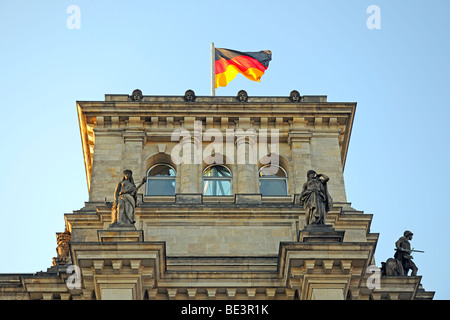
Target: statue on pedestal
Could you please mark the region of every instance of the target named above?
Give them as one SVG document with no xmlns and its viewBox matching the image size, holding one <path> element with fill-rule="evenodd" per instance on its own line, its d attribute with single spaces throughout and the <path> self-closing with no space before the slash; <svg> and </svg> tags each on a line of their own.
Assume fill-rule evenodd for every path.
<svg viewBox="0 0 450 320">
<path fill-rule="evenodd" d="M 414 262 L 412 260 L 413 258 L 411 254 L 413 252 L 419 252 L 423 253 L 425 251 L 415 250 L 411 249 L 410 240 L 412 240 L 413 232 L 406 230 L 403 236 L 399 238 L 395 244 L 396 248 L 396 253 L 394 254 L 394 258 L 389 258 L 386 262 L 382 263 L 382 275 L 389 276 L 407 276 L 410 269 L 412 271 L 410 276 L 416 276 L 418 269 Z"/>
<path fill-rule="evenodd" d="M 114 196 L 114 202 L 112 206 L 112 222 L 111 227 L 134 227 L 135 219 L 135 208 L 137 204 L 137 192 L 140 187 L 146 182 L 147 178 L 145 176 L 141 182 L 137 187 L 134 183 L 131 170 L 125 170 L 123 173 L 124 175 L 122 180 L 117 184 Z"/>
<path fill-rule="evenodd" d="M 306 212 L 306 225 L 325 225 L 326 213 L 332 208 L 332 199 L 327 190 L 327 183 L 329 179 L 325 174 L 318 174 L 313 170 L 309 170 L 307 173 L 307 182 L 303 184 L 303 189 L 301 193 L 299 202 L 301 206 L 303 206 Z"/>
<path fill-rule="evenodd" d="M 53 258 L 53 266 L 63 265 L 67 263 L 68 262 L 70 258 L 70 254 L 69 243 L 71 239 L 71 233 L 66 230 L 64 232 L 57 235 L 57 246 L 56 250 L 58 256 Z"/>
<path fill-rule="evenodd" d="M 411 276 L 416 276 L 418 269 L 414 262 L 412 260 L 413 258 L 411 253 L 418 250 L 412 250 L 409 240 L 412 240 L 413 233 L 410 230 L 405 231 L 403 236 L 399 238 L 395 245 L 396 245 L 396 252 L 393 257 L 398 260 L 401 264 L 403 268 L 404 276 L 408 274 L 409 270 L 411 270 Z"/>
</svg>

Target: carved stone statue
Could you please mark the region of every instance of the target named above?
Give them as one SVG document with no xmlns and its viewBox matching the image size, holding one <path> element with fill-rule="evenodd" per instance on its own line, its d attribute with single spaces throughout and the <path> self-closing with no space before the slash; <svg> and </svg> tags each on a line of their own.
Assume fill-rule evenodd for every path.
<svg viewBox="0 0 450 320">
<path fill-rule="evenodd" d="M 300 93 L 296 90 L 292 90 L 294 91 L 291 91 L 289 98 L 291 102 L 297 103 L 295 102 L 300 102 L 301 98 Z"/>
<path fill-rule="evenodd" d="M 399 238 L 399 240 L 395 243 L 396 247 L 396 252 L 393 257 L 398 260 L 401 264 L 403 268 L 404 275 L 408 275 L 409 270 L 411 270 L 411 276 L 416 276 L 418 269 L 414 262 L 412 260 L 413 258 L 411 254 L 412 252 L 411 246 L 409 241 L 412 240 L 413 234 L 410 230 L 406 230 L 403 236 Z"/>
<path fill-rule="evenodd" d="M 69 256 L 69 243 L 71 239 L 71 234 L 66 229 L 64 232 L 57 235 L 57 246 L 56 250 L 58 256 L 53 258 L 53 266 L 62 265 L 68 262 Z"/>
<path fill-rule="evenodd" d="M 301 193 L 299 202 L 301 206 L 303 206 L 306 212 L 306 221 L 307 225 L 321 225 L 325 224 L 326 214 L 332 208 L 332 199 L 327 190 L 327 183 L 329 179 L 325 174 L 318 174 L 313 170 L 309 170 L 307 173 L 307 182 L 303 184 L 303 189 Z"/>
<path fill-rule="evenodd" d="M 123 173 L 124 175 L 122 180 L 117 184 L 114 197 L 114 202 L 112 206 L 112 227 L 117 226 L 134 226 L 135 220 L 135 208 L 137 204 L 137 192 L 140 187 L 146 182 L 147 178 L 145 176 L 141 182 L 137 187 L 134 183 L 131 170 L 125 170 Z"/>
<path fill-rule="evenodd" d="M 132 96 L 131 97 L 133 101 L 141 101 L 143 97 L 142 92 L 141 90 L 137 89 L 136 89 L 132 92 Z"/>
<path fill-rule="evenodd" d="M 390 258 L 384 263 L 382 263 L 382 275 L 389 276 L 407 276 L 409 271 L 412 269 L 411 276 L 416 276 L 418 269 L 414 262 L 412 260 L 413 258 L 411 254 L 413 251 L 420 252 L 424 252 L 417 250 L 412 250 L 411 246 L 409 241 L 412 240 L 413 232 L 406 230 L 403 236 L 395 243 L 396 249 L 396 253 L 394 254 L 394 258 Z"/>
<path fill-rule="evenodd" d="M 196 98 L 195 93 L 193 90 L 190 89 L 185 92 L 184 100 L 187 102 L 195 102 Z"/>
<path fill-rule="evenodd" d="M 401 264 L 397 259 L 393 258 L 389 258 L 386 262 L 382 262 L 381 273 L 382 276 L 403 276 L 404 272 L 403 268 Z"/>
<path fill-rule="evenodd" d="M 236 98 L 239 102 L 247 102 L 248 100 L 248 95 L 246 91 L 244 90 L 240 90 L 238 93 L 238 94 Z"/>
</svg>

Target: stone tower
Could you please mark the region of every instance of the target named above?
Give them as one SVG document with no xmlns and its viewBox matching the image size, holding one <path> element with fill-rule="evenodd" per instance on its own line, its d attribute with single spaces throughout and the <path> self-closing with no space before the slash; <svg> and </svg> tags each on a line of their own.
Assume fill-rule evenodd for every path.
<svg viewBox="0 0 450 320">
<path fill-rule="evenodd" d="M 105 101 L 77 101 L 77 106 L 89 197 L 83 208 L 64 215 L 66 230 L 58 235 L 58 255 L 47 272 L 25 275 L 0 275 L 0 299 L 189 299 L 193 300 L 216 299 L 306 299 L 432 299 L 434 294 L 420 287 L 421 276 L 378 277 L 378 285 L 374 287 L 371 277 L 377 276 L 374 254 L 379 234 L 370 231 L 372 215 L 353 209 L 347 200 L 343 174 L 356 105 L 352 102 L 328 102 L 326 96 L 301 96 L 295 91 L 284 97 L 249 97 L 241 91 L 239 97 L 197 96 L 189 89 L 184 96 L 148 96 L 136 89 L 131 95 L 105 95 Z M 323 227 L 308 228 L 304 207 L 299 202 L 309 169 L 328 176 L 327 190 L 333 201 Z M 115 226 L 113 209 L 117 202 L 116 186 L 123 178 L 123 170 L 130 170 L 136 184 L 144 182 L 134 196 L 133 224 Z"/>
</svg>

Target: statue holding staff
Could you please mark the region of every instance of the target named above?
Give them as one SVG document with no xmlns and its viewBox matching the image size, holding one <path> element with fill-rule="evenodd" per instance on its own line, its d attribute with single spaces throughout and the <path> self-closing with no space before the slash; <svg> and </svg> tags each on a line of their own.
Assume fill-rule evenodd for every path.
<svg viewBox="0 0 450 320">
<path fill-rule="evenodd" d="M 126 170 L 122 173 L 124 175 L 122 179 L 117 185 L 115 191 L 114 198 L 114 202 L 112 206 L 112 226 L 127 226 L 134 225 L 135 221 L 135 208 L 137 204 L 137 192 L 140 187 L 146 182 L 147 178 L 145 176 L 141 182 L 137 187 L 134 183 L 131 170 Z"/>
<path fill-rule="evenodd" d="M 306 212 L 306 219 L 307 225 L 321 225 L 325 224 L 326 214 L 332 207 L 332 199 L 327 190 L 327 183 L 329 179 L 325 174 L 318 174 L 313 170 L 309 170 L 307 173 L 307 182 L 304 183 L 302 192 L 300 194 L 300 203 L 304 208 Z"/>
</svg>

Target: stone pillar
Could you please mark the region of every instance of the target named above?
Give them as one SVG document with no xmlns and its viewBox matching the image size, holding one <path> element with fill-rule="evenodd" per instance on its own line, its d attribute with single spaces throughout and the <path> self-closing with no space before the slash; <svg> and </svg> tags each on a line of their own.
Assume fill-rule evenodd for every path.
<svg viewBox="0 0 450 320">
<path fill-rule="evenodd" d="M 202 193 L 202 174 L 201 169 L 202 165 L 201 150 L 201 140 L 195 137 L 187 137 L 189 138 L 184 138 L 182 142 L 183 146 L 183 152 L 182 161 L 179 166 L 180 170 L 180 194 L 193 194 Z M 186 151 L 190 154 L 185 154 Z M 189 147 L 190 153 L 188 150 Z"/>
<path fill-rule="evenodd" d="M 122 175 L 122 166 L 123 140 L 120 132 L 104 131 L 100 129 L 95 129 L 95 145 L 93 154 L 91 178 L 89 192 L 89 202 L 95 202 L 104 201 L 106 197 L 108 201 L 113 201 L 115 188 Z"/>
<path fill-rule="evenodd" d="M 243 194 L 260 194 L 257 164 L 257 142 L 256 133 L 242 133 L 238 132 L 236 135 L 237 173 L 237 191 L 234 193 Z"/>
<path fill-rule="evenodd" d="M 311 141 L 312 151 L 312 169 L 319 173 L 327 175 L 330 179 L 328 183 L 328 190 L 335 203 L 340 202 L 347 203 L 343 172 L 343 167 L 340 147 L 339 144 L 339 131 L 330 129 L 324 130 L 315 130 L 313 133 Z"/>
<path fill-rule="evenodd" d="M 308 170 L 312 169 L 311 154 L 311 147 L 310 143 L 312 134 L 306 129 L 302 130 L 290 130 L 288 134 L 288 141 L 290 145 L 292 154 L 293 171 L 293 175 L 291 178 L 294 182 L 293 186 L 295 195 L 301 193 L 303 184 L 306 182 L 306 174 Z"/>
<path fill-rule="evenodd" d="M 142 160 L 142 152 L 146 137 L 144 130 L 127 130 L 122 133 L 124 145 L 123 154 L 123 163 L 122 170 L 131 170 L 133 173 L 133 178 L 137 186 L 146 174 L 144 166 Z"/>
</svg>

